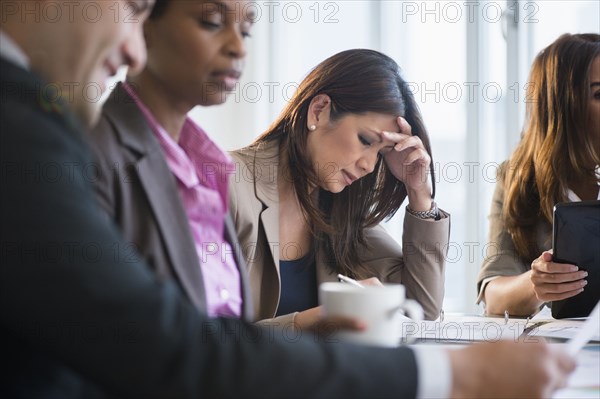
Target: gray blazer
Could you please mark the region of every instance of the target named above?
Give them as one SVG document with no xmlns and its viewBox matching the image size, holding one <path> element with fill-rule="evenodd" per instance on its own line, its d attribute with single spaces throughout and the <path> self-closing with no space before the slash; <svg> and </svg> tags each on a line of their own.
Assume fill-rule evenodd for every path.
<svg viewBox="0 0 600 399">
<path fill-rule="evenodd" d="M 246 256 L 255 309 L 254 318 L 258 320 L 271 319 L 276 313 L 280 296 L 279 255 L 279 201 L 277 183 L 277 166 L 279 162 L 278 143 L 268 143 L 258 151 L 251 149 L 242 149 L 231 153 L 236 165 L 236 175 L 230 178 L 230 209 L 238 235 Z M 384 282 L 405 284 L 407 297 L 415 299 L 422 305 L 426 319 L 436 319 L 439 315 L 444 295 L 444 268 L 450 229 L 450 215 L 442 211 L 442 219 L 438 221 L 419 219 L 407 213 L 404 221 L 403 248 L 379 226 L 366 230 L 366 239 L 369 247 L 363 249 L 360 262 L 371 271 L 373 276 Z M 327 264 L 325 254 L 319 253 L 316 258 L 317 274 L 317 284 L 338 280 Z M 293 314 L 278 317 L 272 320 L 284 326 L 291 322 Z"/>
<path fill-rule="evenodd" d="M 186 213 L 179 196 L 175 179 L 167 164 L 160 146 L 139 108 L 119 83 L 105 104 L 100 121 L 91 136 L 92 146 L 96 156 L 97 175 L 94 184 L 99 202 L 119 227 L 126 241 L 130 243 L 126 250 L 133 258 L 139 253 L 160 278 L 176 280 L 191 302 L 199 309 L 206 311 L 205 290 L 199 261 Z M 230 217 L 228 214 L 225 220 L 225 237 L 232 246 L 240 273 L 243 299 L 242 317 L 249 321 L 252 314 L 252 305 L 244 260 L 238 253 L 239 243 Z"/>
</svg>

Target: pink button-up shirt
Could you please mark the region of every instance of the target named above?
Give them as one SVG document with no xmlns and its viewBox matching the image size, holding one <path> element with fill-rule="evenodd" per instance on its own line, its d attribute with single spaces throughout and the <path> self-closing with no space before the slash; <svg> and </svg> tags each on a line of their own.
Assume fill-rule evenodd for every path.
<svg viewBox="0 0 600 399">
<path fill-rule="evenodd" d="M 224 220 L 227 210 L 227 171 L 231 170 L 233 165 L 230 159 L 208 136 L 204 131 L 188 117 L 185 122 L 180 135 L 179 143 L 175 142 L 153 116 L 128 84 L 124 84 L 124 88 L 132 97 L 144 115 L 162 148 L 167 163 L 177 182 L 179 194 L 186 212 L 195 243 L 202 271 L 207 304 L 207 311 L 210 316 L 232 316 L 237 317 L 241 316 L 242 303 L 240 277 L 231 246 L 224 238 Z"/>
</svg>

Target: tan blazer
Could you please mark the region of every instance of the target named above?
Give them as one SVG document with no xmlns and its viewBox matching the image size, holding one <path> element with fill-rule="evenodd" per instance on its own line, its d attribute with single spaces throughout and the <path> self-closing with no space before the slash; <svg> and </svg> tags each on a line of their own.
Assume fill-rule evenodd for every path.
<svg viewBox="0 0 600 399">
<path fill-rule="evenodd" d="M 186 213 L 179 195 L 175 179 L 166 162 L 162 149 L 140 110 L 122 86 L 118 85 L 105 104 L 99 124 L 92 132 L 91 143 L 96 156 L 97 176 L 93 181 L 100 204 L 116 223 L 130 246 L 126 251 L 133 257 L 140 255 L 160 278 L 167 279 L 173 278 L 192 303 L 200 310 L 206 311 L 205 290 L 198 256 Z M 253 313 L 251 299 L 243 257 L 237 251 L 239 244 L 229 214 L 225 220 L 225 238 L 232 245 L 240 273 L 243 299 L 242 318 L 250 320 Z"/>
<path fill-rule="evenodd" d="M 268 143 L 258 151 L 243 149 L 230 153 L 236 165 L 235 175 L 230 178 L 230 210 L 247 263 L 255 310 L 254 316 L 256 320 L 272 319 L 276 313 L 280 296 L 279 253 L 279 218 L 277 178 L 277 167 L 279 162 L 278 143 Z M 442 211 L 442 219 L 438 221 L 419 219 L 409 214 L 405 217 L 403 237 L 404 254 L 398 243 L 389 236 L 380 225 L 365 232 L 369 248 L 365 248 L 360 261 L 372 271 L 372 275 L 385 282 L 403 283 L 406 287 L 407 296 L 417 300 L 423 307 L 426 319 L 436 319 L 439 315 L 444 295 L 444 272 L 445 256 L 449 241 L 450 215 Z M 324 254 L 316 254 L 317 284 L 329 281 L 337 281 L 336 276 L 326 265 Z M 272 320 L 284 326 L 291 322 L 293 314 L 278 317 Z"/>
</svg>

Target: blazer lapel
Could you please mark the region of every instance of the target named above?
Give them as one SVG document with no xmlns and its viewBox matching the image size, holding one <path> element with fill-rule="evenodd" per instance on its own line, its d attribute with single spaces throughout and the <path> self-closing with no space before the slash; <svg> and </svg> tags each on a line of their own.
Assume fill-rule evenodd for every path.
<svg viewBox="0 0 600 399">
<path fill-rule="evenodd" d="M 204 284 L 198 257 L 186 213 L 182 205 L 174 178 L 161 153 L 156 152 L 141 159 L 137 165 L 137 172 L 159 226 L 167 251 L 179 280 L 194 304 L 201 309 L 206 309 L 206 302 Z"/>
<path fill-rule="evenodd" d="M 267 143 L 265 147 L 257 149 L 254 155 L 254 180 L 256 196 L 262 202 L 265 207 L 260 215 L 260 220 L 267 239 L 270 252 L 274 261 L 274 266 L 279 276 L 279 196 L 277 182 L 279 161 L 278 146 L 278 141 Z"/>
<path fill-rule="evenodd" d="M 198 257 L 185 211 L 181 202 L 175 180 L 165 160 L 159 144 L 139 109 L 133 100 L 119 84 L 105 105 L 105 112 L 115 125 L 120 135 L 121 142 L 131 150 L 140 153 L 135 169 L 150 204 L 168 254 L 179 282 L 194 305 L 200 309 L 206 309 L 206 303 L 204 285 Z"/>
<path fill-rule="evenodd" d="M 242 318 L 248 322 L 252 322 L 254 317 L 253 315 L 254 309 L 253 307 L 251 290 L 248 276 L 246 263 L 244 258 L 241 254 L 241 246 L 230 213 L 228 212 L 225 217 L 224 224 L 225 222 L 225 239 L 229 242 L 232 247 L 236 263 L 240 274 L 241 292 L 243 300 Z"/>
</svg>

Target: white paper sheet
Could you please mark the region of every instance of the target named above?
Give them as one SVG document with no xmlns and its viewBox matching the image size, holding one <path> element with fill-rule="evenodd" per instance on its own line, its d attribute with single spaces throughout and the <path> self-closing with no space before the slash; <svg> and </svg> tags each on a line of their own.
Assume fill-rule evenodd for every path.
<svg viewBox="0 0 600 399">
<path fill-rule="evenodd" d="M 477 342 L 481 341 L 492 342 L 500 340 L 518 340 L 524 329 L 526 320 L 520 319 L 511 319 L 506 324 L 503 318 L 478 317 L 457 317 L 447 316 L 443 322 L 437 321 L 425 321 L 417 322 L 405 321 L 402 325 L 402 343 L 410 342 L 415 339 L 424 340 L 431 342 L 443 342 L 454 341 Z"/>
<path fill-rule="evenodd" d="M 567 343 L 567 351 L 570 355 L 575 356 L 580 351 L 582 347 L 590 341 L 594 336 L 598 336 L 600 333 L 600 302 L 598 302 L 587 319 L 580 328 L 576 335 Z"/>
</svg>

